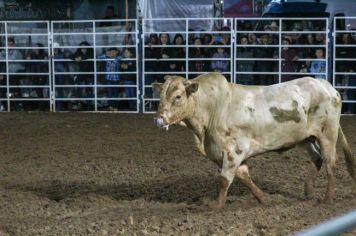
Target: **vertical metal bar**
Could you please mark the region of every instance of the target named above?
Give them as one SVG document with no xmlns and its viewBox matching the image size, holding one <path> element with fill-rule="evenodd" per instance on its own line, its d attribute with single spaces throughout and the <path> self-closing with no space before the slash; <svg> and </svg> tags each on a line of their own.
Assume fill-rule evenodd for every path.
<svg viewBox="0 0 356 236">
<path fill-rule="evenodd" d="M 333 67 L 332 84 L 334 88 L 336 84 L 335 82 L 336 76 L 336 74 L 335 76 L 336 68 L 336 61 L 335 63 L 336 55 L 336 47 L 337 31 L 336 22 L 338 17 L 334 17 L 333 24 L 333 34 L 332 32 L 333 36 Z"/>
<path fill-rule="evenodd" d="M 325 46 L 324 44 L 325 48 L 325 78 L 327 81 L 331 81 L 328 78 L 328 73 L 329 69 L 328 71 L 329 61 L 329 51 L 328 53 L 329 45 L 330 41 L 328 36 L 329 34 L 329 27 L 328 18 L 326 18 L 325 21 Z"/>
<path fill-rule="evenodd" d="M 98 103 L 97 105 L 98 99 L 97 101 L 98 96 L 97 95 L 98 90 L 97 83 L 97 65 L 96 44 L 96 22 L 95 19 L 92 23 L 93 31 L 93 51 L 94 69 L 94 85 L 93 83 L 94 89 L 94 110 L 97 111 L 98 111 L 97 107 Z"/>
<path fill-rule="evenodd" d="M 189 18 L 186 18 L 185 20 L 186 24 L 186 28 L 185 26 L 186 32 L 186 38 L 185 42 L 186 41 L 185 45 L 186 49 L 185 51 L 186 51 L 185 56 L 186 64 L 185 62 L 186 66 L 185 69 L 186 73 L 186 77 L 188 80 L 189 76 L 189 60 L 188 62 L 189 55 L 188 57 L 189 53 L 189 49 L 191 48 L 188 47 L 189 43 Z"/>
<path fill-rule="evenodd" d="M 278 63 L 279 61 L 278 77 L 279 79 L 278 78 L 279 83 L 281 83 L 282 75 L 282 45 L 281 47 L 282 43 L 282 18 L 280 18 L 279 21 L 279 58 Z"/>
<path fill-rule="evenodd" d="M 48 77 L 49 95 L 49 106 L 50 112 L 56 111 L 55 110 L 55 106 L 53 100 L 54 95 L 55 93 L 54 86 L 53 87 L 52 84 L 54 85 L 55 82 L 52 78 L 52 72 L 51 74 L 52 68 L 52 64 L 51 55 L 52 55 L 50 46 L 53 41 L 51 38 L 51 33 L 49 21 L 46 21 L 47 29 L 47 43 L 48 61 Z"/>
<path fill-rule="evenodd" d="M 8 53 L 9 55 L 8 46 L 8 21 L 5 21 L 5 49 L 6 55 L 5 53 L 6 63 L 6 74 L 7 92 L 7 111 L 10 112 L 11 110 L 11 102 L 10 102 L 12 94 L 10 92 L 10 85 L 9 68 L 9 62 Z"/>
<path fill-rule="evenodd" d="M 146 103 L 146 96 L 145 98 L 146 92 L 146 87 L 145 68 L 145 32 L 145 24 L 146 20 L 144 19 L 142 19 L 142 32 L 141 36 L 142 44 L 142 86 L 143 90 L 142 95 L 142 102 L 143 100 L 142 109 L 143 113 L 146 113 L 145 107 Z"/>
<path fill-rule="evenodd" d="M 140 89 L 139 76 L 139 52 L 139 37 L 138 24 L 137 19 L 134 20 L 135 28 L 135 51 L 136 71 L 136 108 L 136 113 L 139 113 L 140 109 L 140 96 L 139 96 L 141 93 Z"/>
<path fill-rule="evenodd" d="M 54 30 L 54 25 L 53 27 L 54 22 L 51 22 L 50 39 L 49 39 L 51 44 L 50 53 L 52 67 L 51 69 L 53 89 L 53 94 L 52 98 L 53 102 L 53 109 L 56 113 L 57 109 L 56 102 L 57 97 L 56 92 L 56 80 L 55 82 L 56 77 L 55 66 L 54 49 L 53 45 L 54 43 L 54 36 L 53 38 Z"/>
</svg>

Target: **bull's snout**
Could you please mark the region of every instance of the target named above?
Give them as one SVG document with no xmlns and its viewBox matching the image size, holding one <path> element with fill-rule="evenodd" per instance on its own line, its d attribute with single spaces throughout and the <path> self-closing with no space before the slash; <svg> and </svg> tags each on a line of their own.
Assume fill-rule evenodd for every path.
<svg viewBox="0 0 356 236">
<path fill-rule="evenodd" d="M 159 116 L 161 117 L 158 117 L 154 118 L 154 121 L 157 127 L 162 128 L 166 125 L 165 124 L 163 117 Z"/>
</svg>

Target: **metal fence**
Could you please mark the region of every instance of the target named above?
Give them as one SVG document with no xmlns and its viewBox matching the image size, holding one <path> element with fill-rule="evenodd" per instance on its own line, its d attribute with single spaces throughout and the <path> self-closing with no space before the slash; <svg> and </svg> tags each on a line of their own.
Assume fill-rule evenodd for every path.
<svg viewBox="0 0 356 236">
<path fill-rule="evenodd" d="M 356 114 L 356 57 L 355 59 L 356 51 L 356 29 L 349 29 L 345 28 L 345 23 L 347 19 L 349 25 L 354 25 L 356 22 L 356 17 L 334 17 L 333 40 L 333 78 L 332 82 L 334 87 L 341 93 L 343 100 L 344 105 L 343 108 L 343 112 L 349 114 Z"/>
<path fill-rule="evenodd" d="M 336 17 L 334 21 L 332 44 L 329 43 L 329 23 L 327 18 L 195 18 L 143 19 L 141 25 L 135 20 L 59 21 L 0 21 L 0 111 L 42 110 L 53 111 L 107 111 L 152 113 L 156 110 L 159 97 L 152 89 L 151 82 L 162 81 L 165 75 L 181 75 L 189 79 L 208 71 L 220 71 L 233 83 L 261 85 L 273 84 L 308 75 L 321 79 L 328 79 L 343 94 L 344 112 L 356 114 L 356 73 L 355 69 L 356 29 L 344 29 L 346 21 L 356 21 L 355 17 Z"/>
<path fill-rule="evenodd" d="M 155 81 L 162 82 L 165 75 L 180 75 L 189 78 L 193 78 L 200 74 L 211 71 L 220 71 L 230 82 L 234 82 L 233 69 L 233 18 L 180 18 L 174 19 L 170 18 L 168 19 L 144 19 L 142 27 L 143 51 L 143 105 L 143 113 L 155 111 L 159 99 L 158 95 L 152 89 L 151 83 Z"/>
</svg>

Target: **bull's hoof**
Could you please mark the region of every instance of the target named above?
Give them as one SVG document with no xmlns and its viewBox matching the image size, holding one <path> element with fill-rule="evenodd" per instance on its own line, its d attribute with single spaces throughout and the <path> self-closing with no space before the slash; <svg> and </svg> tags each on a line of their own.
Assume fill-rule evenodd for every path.
<svg viewBox="0 0 356 236">
<path fill-rule="evenodd" d="M 333 202 L 333 198 L 329 197 L 326 197 L 322 199 L 317 200 L 320 202 L 318 203 L 325 204 L 332 204 Z"/>
<path fill-rule="evenodd" d="M 219 202 L 215 200 L 216 201 L 213 201 L 209 203 L 207 204 L 209 205 L 207 205 L 209 209 L 214 211 L 218 211 L 222 209 L 223 209 L 224 205 L 225 204 L 222 204 Z"/>
<path fill-rule="evenodd" d="M 265 205 L 266 205 L 271 202 L 271 201 L 268 195 L 263 193 L 264 194 L 262 194 L 258 196 L 256 196 L 256 198 L 260 204 Z"/>
</svg>

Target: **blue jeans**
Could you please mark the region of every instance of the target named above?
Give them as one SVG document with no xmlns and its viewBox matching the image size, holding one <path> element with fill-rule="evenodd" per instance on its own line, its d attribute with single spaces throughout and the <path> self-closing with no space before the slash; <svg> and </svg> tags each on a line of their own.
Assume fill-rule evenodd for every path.
<svg viewBox="0 0 356 236">
<path fill-rule="evenodd" d="M 108 96 L 106 97 L 111 98 L 118 98 L 119 96 L 119 89 L 121 88 L 117 87 L 107 87 L 108 91 Z M 107 80 L 107 85 L 115 85 L 113 86 L 119 85 L 119 80 Z M 118 101 L 113 100 L 109 100 L 108 102 L 109 106 L 114 107 L 117 102 Z"/>
<path fill-rule="evenodd" d="M 125 97 L 128 98 L 136 98 L 136 88 L 132 87 L 125 87 L 124 89 Z M 131 110 L 135 110 L 136 108 L 136 101 L 132 100 L 128 100 L 129 109 Z M 135 81 L 125 80 L 123 81 L 123 85 L 135 85 Z"/>
</svg>

